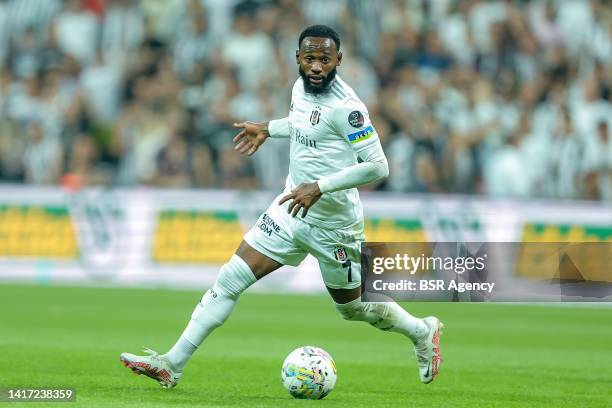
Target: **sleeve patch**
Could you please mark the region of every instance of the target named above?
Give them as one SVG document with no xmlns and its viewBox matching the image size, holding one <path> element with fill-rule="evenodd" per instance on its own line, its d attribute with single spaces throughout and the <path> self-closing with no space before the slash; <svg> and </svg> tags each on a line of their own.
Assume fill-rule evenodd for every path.
<svg viewBox="0 0 612 408">
<path fill-rule="evenodd" d="M 360 111 L 356 110 L 350 113 L 348 117 L 348 122 L 352 127 L 359 128 L 363 126 L 365 122 L 363 114 Z"/>
<path fill-rule="evenodd" d="M 352 144 L 358 143 L 358 142 L 369 139 L 374 133 L 374 129 L 371 125 L 366 128 L 362 130 L 348 135 L 348 141 Z"/>
</svg>

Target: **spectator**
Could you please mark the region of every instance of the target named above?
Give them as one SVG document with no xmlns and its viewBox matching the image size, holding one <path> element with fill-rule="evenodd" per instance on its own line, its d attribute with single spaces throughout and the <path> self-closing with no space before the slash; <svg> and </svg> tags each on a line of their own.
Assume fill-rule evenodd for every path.
<svg viewBox="0 0 612 408">
<path fill-rule="evenodd" d="M 27 131 L 28 143 L 24 155 L 25 178 L 28 183 L 37 184 L 56 184 L 59 182 L 63 167 L 63 155 L 61 143 L 59 137 L 54 133 L 40 121 L 34 121 L 28 126 Z"/>
<path fill-rule="evenodd" d="M 290 90 L 297 77 L 295 58 L 296 40 L 302 28 L 311 22 L 332 24 L 341 34 L 345 60 L 338 70 L 367 104 L 389 159 L 392 174 L 386 184 L 364 187 L 395 191 L 482 193 L 496 196 L 545 197 L 611 200 L 609 128 L 611 124 L 612 42 L 609 5 L 604 0 L 511 2 L 504 0 L 387 1 L 345 0 L 332 2 L 317 0 L 172 0 L 161 2 L 129 0 L 0 0 L 0 180 L 56 184 L 61 173 L 75 174 L 89 184 L 147 184 L 168 186 L 278 189 L 287 171 L 287 142 L 270 140 L 252 160 L 239 160 L 227 143 L 235 133 L 232 122 L 245 119 L 262 120 L 286 116 L 290 102 Z"/>
<path fill-rule="evenodd" d="M 235 12 L 235 20 L 234 25 L 235 31 L 226 38 L 222 49 L 224 57 L 228 62 L 234 66 L 238 73 L 238 76 L 241 87 L 250 90 L 256 90 L 263 84 L 270 84 L 277 75 L 276 68 L 275 55 L 272 43 L 270 39 L 257 29 L 251 16 L 252 11 L 252 6 L 237 5 Z M 250 62 L 247 64 L 243 63 L 246 61 Z"/>
<path fill-rule="evenodd" d="M 523 135 L 516 134 L 509 137 L 505 146 L 498 150 L 490 159 L 486 164 L 484 175 L 486 193 L 494 197 L 513 197 L 524 198 L 529 196 L 531 192 L 531 184 L 530 173 L 525 167 L 525 157 L 522 150 L 522 139 Z"/>
<path fill-rule="evenodd" d="M 63 5 L 63 9 L 54 20 L 53 29 L 55 40 L 60 50 L 64 53 L 73 57 L 78 60 L 81 65 L 88 65 L 94 61 L 97 45 L 99 31 L 98 21 L 93 13 L 86 9 L 80 0 L 66 0 Z"/>
<path fill-rule="evenodd" d="M 111 181 L 109 172 L 104 170 L 99 161 L 100 152 L 92 137 L 84 134 L 76 137 L 72 144 L 67 169 L 67 174 L 77 179 L 80 186 L 108 185 Z"/>
<path fill-rule="evenodd" d="M 414 154 L 415 182 L 414 191 L 426 193 L 438 193 L 443 191 L 440 182 L 440 176 L 432 152 L 428 149 L 421 148 Z"/>
<path fill-rule="evenodd" d="M 127 58 L 129 61 L 129 53 L 137 50 L 144 38 L 144 19 L 140 9 L 135 2 L 128 0 L 108 0 L 107 6 L 102 27 L 101 47 L 105 52 L 105 59 L 109 61 L 113 61 L 121 66 Z"/>
<path fill-rule="evenodd" d="M 220 148 L 219 165 L 219 170 L 218 175 L 221 182 L 220 187 L 224 188 L 253 189 L 257 187 L 257 181 L 254 175 L 254 171 L 251 161 L 245 160 L 235 151 L 231 145 L 226 144 Z"/>
<path fill-rule="evenodd" d="M 407 192 L 413 190 L 416 184 L 415 180 L 413 163 L 415 144 L 410 136 L 403 132 L 392 135 L 392 141 L 389 143 L 387 156 L 389 163 L 389 177 L 387 181 L 388 190 L 398 192 Z"/>
<path fill-rule="evenodd" d="M 585 183 L 586 197 L 590 199 L 598 199 L 608 201 L 612 200 L 612 145 L 609 124 L 607 120 L 600 120 L 596 128 L 596 135 L 588 142 L 584 160 L 585 170 Z"/>
<path fill-rule="evenodd" d="M 575 132 L 571 118 L 567 110 L 563 110 L 562 117 L 551 144 L 549 157 L 550 175 L 547 179 L 548 183 L 547 193 L 552 196 L 571 198 L 575 198 L 579 197 L 580 179 L 582 172 L 581 165 L 584 155 L 584 142 Z"/>
<path fill-rule="evenodd" d="M 8 19 L 9 17 L 8 12 L 9 8 L 7 2 L 0 2 L 0 66 L 4 66 L 8 52 L 8 48 L 10 35 L 9 29 Z"/>
<path fill-rule="evenodd" d="M 50 24 L 61 9 L 61 0 L 8 0 L 8 26 L 13 42 L 22 37 L 27 32 L 31 32 L 38 47 L 42 48 L 48 45 Z"/>
<path fill-rule="evenodd" d="M 184 137 L 179 134 L 175 134 L 170 139 L 168 143 L 161 150 L 158 154 L 156 161 L 157 169 L 153 181 L 157 185 L 164 187 L 185 188 L 192 185 L 192 162 L 187 143 Z"/>
<path fill-rule="evenodd" d="M 16 182 L 24 179 L 24 158 L 27 140 L 23 135 L 23 129 L 18 125 L 16 121 L 9 119 L 0 120 L 0 178 L 5 181 Z"/>
<path fill-rule="evenodd" d="M 206 61 L 211 58 L 213 50 L 213 43 L 208 28 L 208 22 L 207 17 L 203 9 L 196 9 L 187 24 L 185 32 L 177 38 L 174 48 L 174 69 L 179 78 L 186 80 L 193 78 L 197 74 L 196 70 L 206 65 Z M 203 78 L 203 72 L 195 77 Z"/>
<path fill-rule="evenodd" d="M 81 93 L 88 112 L 95 123 L 110 124 L 116 117 L 119 112 L 122 80 L 122 71 L 114 64 L 105 62 L 102 51 L 98 51 L 93 64 L 82 70 L 79 80 Z"/>
</svg>

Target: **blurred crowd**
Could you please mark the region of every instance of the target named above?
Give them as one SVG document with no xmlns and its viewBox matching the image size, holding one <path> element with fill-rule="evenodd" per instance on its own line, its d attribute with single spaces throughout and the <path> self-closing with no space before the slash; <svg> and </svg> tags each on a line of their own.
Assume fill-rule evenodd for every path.
<svg viewBox="0 0 612 408">
<path fill-rule="evenodd" d="M 541 197 L 612 200 L 611 86 L 612 82 L 612 8 L 606 0 L 521 1 L 371 0 L 0 0 L 0 182 L 126 186 L 147 185 L 180 188 L 282 188 L 288 167 L 288 142 L 270 139 L 253 158 L 238 157 L 232 146 L 233 121 L 263 121 L 288 115 L 291 86 L 298 76 L 295 55 L 299 33 L 310 24 L 328 24 L 340 32 L 344 59 L 338 71 L 366 104 L 390 162 L 390 178 L 370 189 L 399 192 L 483 194 L 499 197 Z"/>
</svg>

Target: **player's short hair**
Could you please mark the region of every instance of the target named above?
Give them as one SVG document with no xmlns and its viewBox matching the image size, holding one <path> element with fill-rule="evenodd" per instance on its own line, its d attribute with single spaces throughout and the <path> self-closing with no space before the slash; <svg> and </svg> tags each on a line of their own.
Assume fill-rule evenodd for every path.
<svg viewBox="0 0 612 408">
<path fill-rule="evenodd" d="M 298 48 L 301 47 L 302 42 L 304 38 L 309 37 L 314 37 L 327 38 L 331 39 L 335 42 L 337 51 L 341 50 L 340 49 L 340 39 L 338 34 L 335 30 L 328 26 L 324 25 L 314 25 L 305 29 L 300 35 L 298 43 Z"/>
</svg>

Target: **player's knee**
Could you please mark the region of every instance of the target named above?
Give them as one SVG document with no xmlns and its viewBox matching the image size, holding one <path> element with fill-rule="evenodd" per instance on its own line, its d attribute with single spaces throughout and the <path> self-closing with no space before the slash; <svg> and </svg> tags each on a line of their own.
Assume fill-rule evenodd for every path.
<svg viewBox="0 0 612 408">
<path fill-rule="evenodd" d="M 217 327 L 221 325 L 226 321 L 240 294 L 256 281 L 255 277 L 246 263 L 239 257 L 234 255 L 220 270 L 216 281 L 212 288 L 205 293 L 192 315 L 192 320 L 203 324 L 207 327 Z"/>
<path fill-rule="evenodd" d="M 238 297 L 241 293 L 254 283 L 256 279 L 246 262 L 236 255 L 233 255 L 229 262 L 228 262 L 221 268 L 216 281 L 211 291 L 212 291 L 211 296 L 228 296 L 234 298 Z"/>
</svg>

